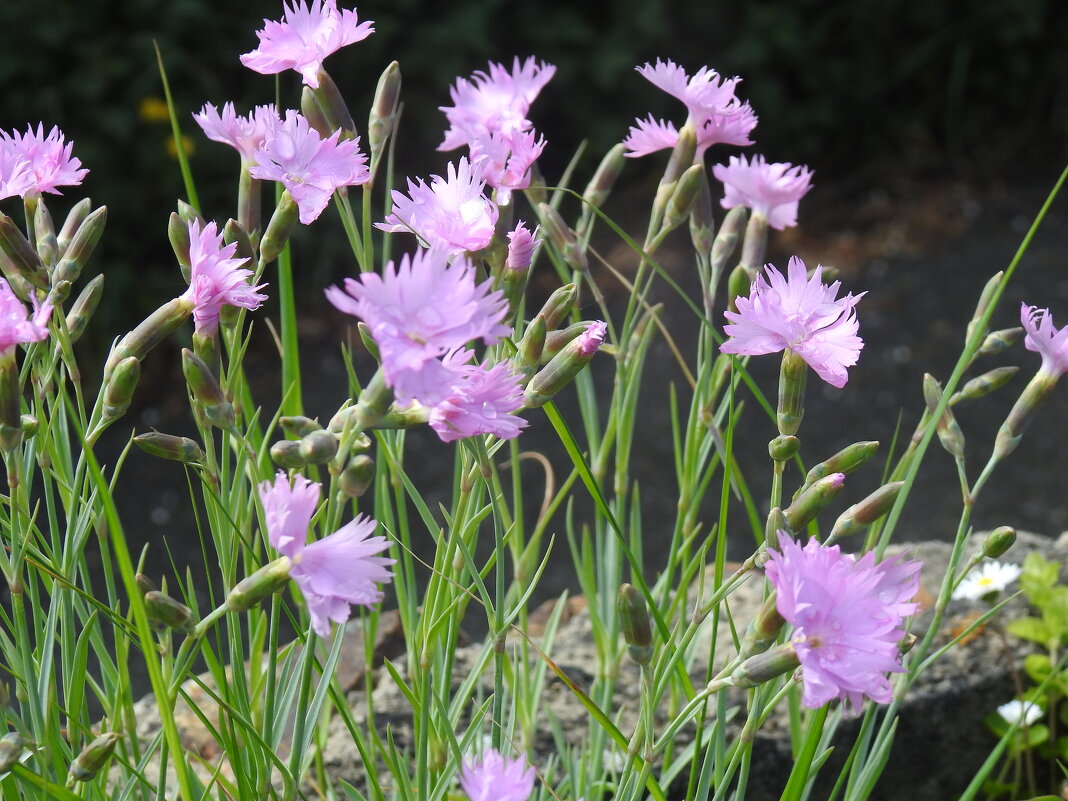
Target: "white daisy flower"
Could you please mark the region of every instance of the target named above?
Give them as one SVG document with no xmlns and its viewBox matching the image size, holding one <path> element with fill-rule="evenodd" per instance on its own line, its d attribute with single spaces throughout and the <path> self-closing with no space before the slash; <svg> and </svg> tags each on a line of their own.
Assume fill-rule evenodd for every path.
<svg viewBox="0 0 1068 801">
<path fill-rule="evenodd" d="M 1020 566 L 1010 563 L 1003 563 L 996 561 L 989 561 L 967 575 L 952 593 L 952 598 L 957 599 L 978 600 L 989 593 L 1000 592 L 1019 577 L 1023 570 Z"/>
<path fill-rule="evenodd" d="M 1023 726 L 1029 726 L 1039 719 L 1043 713 L 1041 707 L 1034 703 L 1017 700 L 1012 700 L 998 707 L 997 711 L 1004 720 L 1011 725 L 1016 724 Z"/>
</svg>

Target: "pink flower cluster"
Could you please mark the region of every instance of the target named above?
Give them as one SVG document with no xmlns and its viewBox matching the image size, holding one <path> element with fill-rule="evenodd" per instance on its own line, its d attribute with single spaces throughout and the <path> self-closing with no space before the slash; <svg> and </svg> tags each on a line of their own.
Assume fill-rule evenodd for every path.
<svg viewBox="0 0 1068 801">
<path fill-rule="evenodd" d="M 60 194 L 57 187 L 80 184 L 89 170 L 81 168 L 81 161 L 72 155 L 73 143 L 67 143 L 63 134 L 54 126 L 46 137 L 43 130 L 43 124 L 39 124 L 36 131 L 28 125 L 26 133 L 0 131 L 0 199 L 19 195 L 24 199 L 38 197 L 43 193 Z"/>
<path fill-rule="evenodd" d="M 376 555 L 390 547 L 386 537 L 372 537 L 378 522 L 366 516 L 358 516 L 337 531 L 313 543 L 307 543 L 307 532 L 320 497 L 321 485 L 298 475 L 291 486 L 284 472 L 279 471 L 273 484 L 267 480 L 259 485 L 259 493 L 264 509 L 268 540 L 275 549 L 291 560 L 290 574 L 304 595 L 314 630 L 322 638 L 330 635 L 330 621 L 345 623 L 351 614 L 350 605 L 370 606 L 382 600 L 383 594 L 377 585 L 391 580 L 392 574 L 387 568 L 396 560 Z"/>
<path fill-rule="evenodd" d="M 741 78 L 724 79 L 715 71 L 702 66 L 693 77 L 688 76 L 682 67 L 671 61 L 658 61 L 654 65 L 646 64 L 635 69 L 657 87 L 683 102 L 688 111 L 686 123 L 692 125 L 697 135 L 697 155 L 701 155 L 711 146 L 718 143 L 744 146 L 752 144 L 750 134 L 758 120 L 750 105 L 739 100 L 734 93 Z M 678 131 L 672 123 L 655 119 L 651 114 L 647 120 L 638 119 L 624 141 L 627 156 L 638 157 L 663 149 L 672 149 L 678 140 Z"/>
<path fill-rule="evenodd" d="M 251 286 L 248 281 L 253 271 L 243 268 L 248 259 L 232 259 L 237 247 L 236 242 L 225 246 L 214 222 L 207 222 L 202 229 L 199 222 L 193 221 L 188 224 L 189 241 L 190 286 L 182 296 L 194 302 L 193 315 L 196 333 L 210 337 L 217 332 L 222 305 L 228 305 L 252 310 L 258 308 L 267 297 L 257 291 L 266 285 Z"/>
<path fill-rule="evenodd" d="M 722 352 L 743 355 L 762 355 L 792 349 L 825 381 L 835 387 L 843 387 L 848 379 L 846 368 L 856 364 L 863 342 L 857 334 L 859 326 L 854 307 L 865 293 L 837 298 L 840 281 L 825 286 L 821 279 L 822 268 L 818 266 L 810 279 L 802 259 L 791 257 L 786 278 L 772 265 L 766 265 L 765 274 L 754 281 L 749 297 L 736 298 L 737 312 L 726 311 L 725 316 L 731 322 L 723 328 L 729 338 L 721 347 Z"/>
<path fill-rule="evenodd" d="M 525 759 L 508 759 L 495 750 L 490 749 L 477 759 L 464 758 L 459 777 L 461 788 L 471 801 L 526 801 L 532 793 L 536 776 L 533 766 L 528 766 Z"/>
<path fill-rule="evenodd" d="M 512 415 L 523 405 L 518 376 L 511 375 L 505 366 L 470 365 L 472 354 L 464 345 L 478 338 L 491 345 L 512 331 L 503 321 L 508 305 L 499 291 L 491 290 L 490 280 L 476 285 L 473 265 L 462 255 L 449 264 L 447 251 L 437 246 L 402 258 L 398 267 L 391 261 L 381 275 L 366 272 L 357 279 L 345 279 L 344 289 L 333 286 L 326 290 L 327 299 L 337 308 L 364 321 L 378 346 L 384 375 L 399 404 L 417 402 L 431 409 L 430 423 L 444 441 L 486 433 L 506 438 L 516 437 L 526 422 Z"/>
<path fill-rule="evenodd" d="M 355 9 L 338 11 L 337 0 L 313 0 L 310 6 L 295 1 L 285 8 L 283 21 L 264 20 L 264 28 L 257 32 L 259 47 L 239 57 L 246 67 L 263 74 L 275 74 L 291 69 L 300 73 L 304 84 L 314 89 L 319 87 L 319 72 L 326 57 L 342 47 L 365 39 L 374 32 L 373 21 L 359 23 Z"/>
<path fill-rule="evenodd" d="M 899 644 L 905 635 L 903 621 L 918 608 L 912 600 L 917 591 L 921 561 L 907 561 L 901 555 L 876 563 L 874 553 L 868 552 L 858 559 L 840 552 L 838 545 L 827 547 L 813 539 L 803 548 L 780 531 L 780 551 L 770 550 L 765 572 L 777 591 L 776 609 L 794 629 L 790 640 L 802 666 L 803 704 L 814 709 L 836 698 L 846 701 L 853 713 L 859 713 L 865 697 L 884 704 L 892 701 L 892 688 L 886 674 L 903 671 Z"/>
<path fill-rule="evenodd" d="M 0 360 L 12 359 L 17 345 L 40 341 L 48 336 L 47 324 L 53 308 L 47 301 L 43 305 L 31 294 L 32 313 L 28 313 L 25 305 L 14 293 L 6 280 L 0 277 Z"/>
</svg>

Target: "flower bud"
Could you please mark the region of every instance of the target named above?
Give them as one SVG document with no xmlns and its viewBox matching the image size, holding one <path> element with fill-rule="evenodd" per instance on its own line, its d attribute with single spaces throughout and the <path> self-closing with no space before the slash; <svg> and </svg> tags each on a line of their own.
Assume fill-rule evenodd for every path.
<svg viewBox="0 0 1068 801">
<path fill-rule="evenodd" d="M 706 167 L 702 164 L 694 164 L 684 171 L 677 182 L 673 191 L 666 205 L 660 231 L 662 233 L 672 230 L 682 224 L 689 216 L 695 200 L 700 190 L 702 180 L 707 185 L 705 174 Z"/>
<path fill-rule="evenodd" d="M 171 212 L 168 222 L 168 238 L 184 279 L 188 283 L 190 279 L 191 266 L 190 261 L 190 240 L 188 226 L 176 212 Z"/>
<path fill-rule="evenodd" d="M 195 628 L 194 614 L 190 608 L 172 597 L 162 592 L 153 590 L 145 593 L 144 598 L 147 614 L 152 620 L 165 626 L 187 634 L 192 633 Z"/>
<path fill-rule="evenodd" d="M 135 574 L 135 583 L 143 598 L 148 593 L 158 591 L 159 587 L 155 583 L 150 577 L 143 573 L 139 572 Z"/>
<path fill-rule="evenodd" d="M 800 447 L 800 440 L 794 436 L 782 436 L 780 435 L 769 442 L 769 455 L 773 460 L 783 462 L 793 459 Z"/>
<path fill-rule="evenodd" d="M 540 314 L 528 324 L 518 345 L 517 354 L 514 360 L 514 365 L 517 371 L 530 374 L 540 361 L 547 337 L 545 318 Z"/>
<path fill-rule="evenodd" d="M 711 263 L 713 271 L 718 275 L 736 250 L 738 241 L 746 225 L 748 217 L 748 209 L 743 206 L 736 206 L 727 212 L 713 243 L 711 254 Z"/>
<path fill-rule="evenodd" d="M 1014 344 L 1023 334 L 1025 330 L 1021 327 L 1017 326 L 999 330 L 989 333 L 984 340 L 978 352 L 979 354 L 984 356 L 995 355 L 1002 352 Z"/>
<path fill-rule="evenodd" d="M 321 138 L 325 139 L 332 135 L 333 131 L 322 109 L 316 99 L 314 91 L 309 86 L 304 86 L 301 95 L 301 114 L 308 122 L 311 128 L 318 133 Z"/>
<path fill-rule="evenodd" d="M 329 431 L 320 429 L 304 436 L 299 442 L 299 451 L 302 458 L 309 464 L 327 464 L 337 453 L 339 443 L 337 437 Z"/>
<path fill-rule="evenodd" d="M 702 170 L 698 187 L 690 212 L 689 226 L 692 242 L 696 251 L 709 257 L 715 246 L 715 223 L 712 197 L 707 174 Z"/>
<path fill-rule="evenodd" d="M 237 247 L 233 258 L 246 259 L 251 263 L 255 264 L 255 253 L 248 232 L 237 220 L 229 218 L 223 229 L 223 239 L 225 244 L 237 243 Z"/>
<path fill-rule="evenodd" d="M 541 224 L 545 230 L 549 240 L 567 264 L 574 270 L 584 272 L 588 271 L 588 263 L 585 251 L 580 245 L 574 232 L 564 221 L 557 210 L 546 203 L 538 203 L 537 209 Z"/>
<path fill-rule="evenodd" d="M 98 306 L 101 298 L 104 280 L 104 274 L 99 274 L 86 284 L 72 305 L 70 311 L 65 318 L 71 343 L 75 342 L 81 337 Z"/>
<path fill-rule="evenodd" d="M 71 765 L 69 771 L 69 776 L 77 781 L 87 782 L 94 778 L 101 770 L 111 756 L 120 737 L 117 732 L 107 732 L 98 736 L 86 746 Z"/>
<path fill-rule="evenodd" d="M 632 660 L 641 665 L 648 665 L 653 655 L 653 642 L 649 614 L 645 599 L 640 592 L 627 582 L 620 587 L 617 597 L 617 608 L 624 640 L 628 647 L 628 652 Z"/>
<path fill-rule="evenodd" d="M 753 279 L 742 264 L 737 264 L 728 276 L 727 285 L 727 294 L 728 308 L 732 311 L 738 311 L 735 302 L 737 297 L 747 297 L 752 288 Z"/>
<path fill-rule="evenodd" d="M 773 507 L 769 512 L 765 525 L 764 538 L 766 548 L 774 549 L 778 549 L 779 545 L 779 532 L 787 533 L 788 523 L 782 510 L 778 507 Z"/>
<path fill-rule="evenodd" d="M 320 132 L 323 138 L 329 137 L 334 131 L 341 129 L 341 139 L 351 139 L 355 137 L 355 124 L 346 104 L 336 84 L 324 68 L 320 68 L 318 72 L 318 88 L 311 90 L 315 100 L 327 124 L 326 132 Z M 302 100 L 302 109 L 305 105 Z"/>
<path fill-rule="evenodd" d="M 755 213 L 749 217 L 743 242 L 740 263 L 746 270 L 751 279 L 755 277 L 764 264 L 769 228 L 768 220 L 763 214 Z"/>
<path fill-rule="evenodd" d="M 862 532 L 875 521 L 890 511 L 905 483 L 898 481 L 888 483 L 880 487 L 860 502 L 851 506 L 842 513 L 835 522 L 828 539 L 837 539 Z"/>
<path fill-rule="evenodd" d="M 777 422 L 780 435 L 791 436 L 796 434 L 800 426 L 804 413 L 804 397 L 808 371 L 808 366 L 804 359 L 791 348 L 786 348 L 783 352 L 780 373 L 778 395 Z"/>
<path fill-rule="evenodd" d="M 108 380 L 104 390 L 103 415 L 106 420 L 112 420 L 122 416 L 127 410 L 141 375 L 141 367 L 140 360 L 135 357 L 128 357 L 118 362 Z"/>
<path fill-rule="evenodd" d="M 777 609 L 776 602 L 776 593 L 772 592 L 763 602 L 756 616 L 750 624 L 742 641 L 739 652 L 739 657 L 744 660 L 764 651 L 771 647 L 785 623 L 784 619 Z"/>
<path fill-rule="evenodd" d="M 21 384 L 18 366 L 13 355 L 9 358 L 0 360 L 0 450 L 9 451 L 14 449 L 22 442 L 23 436 L 21 421 Z"/>
<path fill-rule="evenodd" d="M 878 441 L 861 441 L 852 444 L 843 449 L 825 461 L 813 466 L 806 475 L 805 486 L 810 485 L 816 481 L 832 473 L 850 474 L 871 459 L 877 451 L 880 444 Z"/>
<path fill-rule="evenodd" d="M 64 256 L 67 248 L 84 221 L 89 214 L 92 207 L 91 200 L 87 198 L 83 198 L 70 209 L 62 227 L 57 236 L 57 242 L 60 258 Z"/>
<path fill-rule="evenodd" d="M 173 299 L 160 307 L 134 329 L 126 334 L 112 350 L 105 367 L 105 378 L 109 378 L 116 365 L 123 359 L 131 356 L 142 359 L 157 345 L 182 325 L 192 313 L 195 304 L 189 299 L 179 297 Z"/>
<path fill-rule="evenodd" d="M 265 264 L 273 262 L 285 247 L 298 220 L 299 208 L 287 189 L 282 194 L 267 226 L 260 243 L 260 259 Z"/>
<path fill-rule="evenodd" d="M 792 644 L 785 643 L 747 659 L 732 672 L 731 679 L 733 685 L 740 688 L 750 688 L 789 672 L 797 668 L 800 664 L 797 654 Z"/>
<path fill-rule="evenodd" d="M 1008 526 L 1003 526 L 996 529 L 988 535 L 984 542 L 982 547 L 983 555 L 991 559 L 995 559 L 1003 555 L 1015 544 L 1017 537 L 1015 529 Z"/>
<path fill-rule="evenodd" d="M 966 341 L 970 341 L 981 319 L 986 312 L 1003 277 L 1004 271 L 999 271 L 992 276 L 984 286 L 975 310 L 966 330 Z"/>
<path fill-rule="evenodd" d="M 799 495 L 784 512 L 788 526 L 794 532 L 800 532 L 806 525 L 817 517 L 830 503 L 842 488 L 845 478 L 843 473 L 835 473 L 818 480 Z"/>
<path fill-rule="evenodd" d="M 1018 445 L 1024 431 L 1033 417 L 1035 412 L 1045 401 L 1054 388 L 1058 376 L 1041 371 L 1033 377 L 1019 397 L 996 435 L 993 453 L 994 458 L 1000 460 L 1009 455 Z"/>
<path fill-rule="evenodd" d="M 396 125 L 402 80 L 398 62 L 394 61 L 388 65 L 379 78 L 369 117 L 367 134 L 372 176 L 376 171 L 387 141 L 392 134 Z"/>
<path fill-rule="evenodd" d="M 287 435 L 297 437 L 302 437 L 317 431 L 322 430 L 322 426 L 316 421 L 303 416 L 284 416 L 279 419 L 280 426 Z"/>
<path fill-rule="evenodd" d="M 56 280 L 53 284 L 47 295 L 46 303 L 53 308 L 59 307 L 64 304 L 70 293 L 72 286 L 71 281 L 67 280 Z"/>
<path fill-rule="evenodd" d="M 236 423 L 236 418 L 233 407 L 225 395 L 217 379 L 205 362 L 188 349 L 182 349 L 183 372 L 197 404 L 209 422 L 218 427 L 227 430 L 233 428 Z"/>
<path fill-rule="evenodd" d="M 8 259 L 0 261 L 6 276 L 16 275 L 41 290 L 47 290 L 50 285 L 50 278 L 40 259 L 23 234 L 7 215 L 0 213 L 0 250 Z"/>
<path fill-rule="evenodd" d="M 584 320 L 569 325 L 564 328 L 549 332 L 546 336 L 540 359 L 542 363 L 546 363 L 563 349 L 569 343 L 586 331 L 594 321 Z"/>
<path fill-rule="evenodd" d="M 152 431 L 133 437 L 134 443 L 149 455 L 176 461 L 188 463 L 200 463 L 204 461 L 205 455 L 200 445 L 195 441 L 187 437 L 172 435 L 156 431 Z"/>
<path fill-rule="evenodd" d="M 573 380 L 578 373 L 592 358 L 603 342 L 606 332 L 606 323 L 598 321 L 589 325 L 586 331 L 570 343 L 528 382 L 525 393 L 525 403 L 527 408 L 534 408 L 542 405 Z"/>
<path fill-rule="evenodd" d="M 17 732 L 9 732 L 0 737 L 0 775 L 7 774 L 18 761 L 25 747 L 26 741 Z"/>
<path fill-rule="evenodd" d="M 584 205 L 600 208 L 607 199 L 621 173 L 626 160 L 624 156 L 625 146 L 621 143 L 617 143 L 606 154 L 602 159 L 583 194 Z"/>
<path fill-rule="evenodd" d="M 970 380 L 957 392 L 950 398 L 950 406 L 962 400 L 974 400 L 985 396 L 1007 383 L 1020 369 L 1015 366 L 1006 366 L 996 368 Z"/>
<path fill-rule="evenodd" d="M 687 122 L 681 129 L 655 194 L 651 219 L 653 231 L 659 229 L 667 205 L 673 194 L 682 175 L 694 165 L 697 141 L 696 132 L 692 123 Z"/>
<path fill-rule="evenodd" d="M 274 443 L 270 449 L 270 455 L 272 460 L 280 467 L 287 469 L 300 469 L 306 465 L 306 461 L 301 454 L 301 443 L 293 440 L 281 440 Z"/>
<path fill-rule="evenodd" d="M 38 432 L 40 424 L 38 419 L 33 415 L 26 413 L 20 416 L 21 425 L 21 429 L 25 438 L 32 438 Z"/>
<path fill-rule="evenodd" d="M 544 317 L 546 330 L 551 332 L 556 329 L 572 310 L 577 299 L 578 289 L 576 283 L 570 283 L 560 287 L 551 294 L 539 312 Z"/>
<path fill-rule="evenodd" d="M 233 587 L 227 596 L 224 604 L 229 612 L 244 612 L 266 599 L 285 586 L 289 579 L 291 563 L 288 557 L 282 557 L 265 565 Z"/>
<path fill-rule="evenodd" d="M 34 211 L 34 233 L 36 241 L 36 248 L 38 256 L 47 268 L 55 265 L 58 255 L 58 243 L 52 218 L 43 199 L 39 198 Z"/>
<path fill-rule="evenodd" d="M 360 454 L 351 460 L 339 476 L 339 487 L 342 493 L 351 498 L 358 498 L 363 496 L 374 480 L 375 472 L 375 463 L 372 457 L 365 454 Z"/>
<path fill-rule="evenodd" d="M 107 221 L 107 206 L 101 206 L 86 217 L 76 232 L 66 248 L 61 261 L 56 265 L 53 281 L 67 280 L 72 282 L 76 281 L 95 249 L 101 237 Z"/>
<path fill-rule="evenodd" d="M 947 404 L 936 426 L 937 434 L 944 449 L 956 459 L 963 459 L 965 443 L 964 434 Z M 928 411 L 933 415 L 937 409 L 943 393 L 941 384 L 931 374 L 924 374 L 923 389 Z"/>
</svg>

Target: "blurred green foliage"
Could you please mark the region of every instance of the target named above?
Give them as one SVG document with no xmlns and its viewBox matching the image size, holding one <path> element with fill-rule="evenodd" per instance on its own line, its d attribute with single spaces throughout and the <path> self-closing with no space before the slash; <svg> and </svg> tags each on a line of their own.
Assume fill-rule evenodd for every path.
<svg viewBox="0 0 1068 801">
<path fill-rule="evenodd" d="M 407 175 L 440 171 L 446 157 L 434 152 L 445 126 L 437 107 L 449 103 L 448 85 L 492 61 L 533 54 L 559 67 L 531 114 L 549 141 L 543 172 L 553 179 L 584 136 L 590 140 L 589 170 L 604 151 L 625 135 L 634 118 L 651 112 L 681 122 L 685 110 L 634 73 L 634 66 L 660 57 L 674 59 L 691 71 L 704 64 L 745 79 L 740 93 L 763 119 L 756 131 L 760 150 L 771 159 L 808 163 L 824 181 L 852 177 L 872 162 L 921 169 L 1013 163 L 1016 158 L 1062 160 L 1068 114 L 1068 5 L 1061 0 L 936 0 L 920 3 L 903 0 L 752 0 L 747 3 L 696 3 L 679 0 L 596 0 L 584 3 L 501 0 L 443 3 L 423 0 L 360 3 L 360 17 L 376 20 L 376 35 L 331 57 L 326 64 L 347 96 L 357 121 L 364 118 L 379 72 L 393 59 L 400 61 L 405 83 L 399 162 Z M 170 127 L 141 114 L 142 104 L 162 97 L 151 41 L 158 41 L 193 150 L 192 163 L 207 215 L 225 220 L 231 207 L 236 158 L 229 148 L 205 141 L 188 115 L 204 103 L 234 100 L 240 111 L 275 98 L 276 86 L 291 104 L 300 93 L 296 74 L 268 78 L 244 70 L 236 56 L 254 48 L 262 18 L 281 18 L 281 0 L 221 4 L 207 0 L 42 0 L 0 4 L 0 79 L 5 94 L 0 128 L 23 128 L 28 122 L 60 125 L 91 172 L 84 191 L 110 207 L 109 227 L 99 255 L 109 276 L 108 298 L 124 301 L 101 313 L 132 319 L 178 288 L 164 233 L 166 217 L 182 190 L 178 170 L 168 153 Z"/>
</svg>

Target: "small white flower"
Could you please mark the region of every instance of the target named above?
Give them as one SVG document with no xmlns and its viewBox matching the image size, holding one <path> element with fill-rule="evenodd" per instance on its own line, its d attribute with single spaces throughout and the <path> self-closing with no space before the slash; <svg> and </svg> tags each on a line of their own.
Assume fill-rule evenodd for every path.
<svg viewBox="0 0 1068 801">
<path fill-rule="evenodd" d="M 974 570 L 964 578 L 952 594 L 952 598 L 957 599 L 978 600 L 989 593 L 1000 592 L 1019 577 L 1022 572 L 1022 568 L 1016 564 L 991 561 L 982 565 L 978 570 Z"/>
<path fill-rule="evenodd" d="M 1009 725 L 1018 724 L 1024 726 L 1029 726 L 1040 718 L 1042 714 L 1042 708 L 1033 703 L 1016 700 L 1012 700 L 998 707 L 997 712 Z"/>
</svg>

